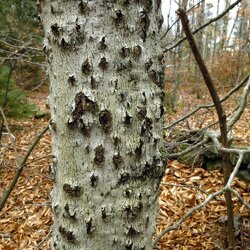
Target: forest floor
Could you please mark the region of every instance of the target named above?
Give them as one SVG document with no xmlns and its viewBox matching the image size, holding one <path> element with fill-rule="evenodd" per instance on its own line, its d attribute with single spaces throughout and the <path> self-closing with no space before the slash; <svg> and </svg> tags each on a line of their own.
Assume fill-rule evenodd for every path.
<svg viewBox="0 0 250 250">
<path fill-rule="evenodd" d="M 0 250 L 9 250 L 50 249 L 50 236 L 52 221 L 52 213 L 50 207 L 50 194 L 52 186 L 52 181 L 49 169 L 51 159 L 50 146 L 50 135 L 48 131 L 33 151 L 15 188 L 0 215 Z M 168 162 L 168 166 L 162 182 L 159 200 L 160 208 L 157 221 L 157 233 L 176 222 L 194 206 L 202 203 L 207 196 L 205 192 L 210 193 L 217 191 L 223 186 L 223 179 L 220 171 L 209 172 L 198 166 L 186 166 L 172 160 Z M 226 209 L 224 196 L 219 196 L 208 204 L 205 208 L 198 211 L 186 220 L 179 229 L 169 233 L 162 238 L 159 246 L 161 250 L 218 249 L 226 249 L 225 242 L 226 229 L 225 225 L 226 219 Z M 17 170 L 18 160 L 22 158 L 38 134 L 48 123 L 49 118 L 33 119 L 17 121 L 9 118 L 8 123 L 16 139 L 14 147 L 8 136 L 3 136 L 0 151 L 0 198 L 9 185 Z M 235 198 L 233 197 L 236 227 L 235 231 L 238 249 L 246 250 L 250 248 L 250 211 Z M 195 94 L 188 85 L 183 85 L 180 89 L 180 97 L 178 101 L 177 112 L 166 116 L 167 124 L 184 115 L 198 105 L 210 102 L 208 98 L 204 96 L 200 99 L 196 99 Z M 246 145 L 250 140 L 250 104 L 248 104 L 244 114 L 234 130 L 234 137 L 238 145 Z M 217 121 L 214 111 L 202 110 L 178 126 L 182 128 L 196 129 Z M 42 87 L 39 91 L 29 93 L 30 101 L 37 104 L 41 110 L 47 112 L 45 102 L 48 92 L 46 87 Z M 236 178 L 232 185 L 248 203 L 250 201 L 249 184 Z M 235 98 L 224 104 L 228 113 L 232 111 L 237 103 L 237 99 Z M 198 186 L 200 190 L 194 189 L 189 186 Z M 15 146 L 18 152 L 14 151 Z"/>
</svg>

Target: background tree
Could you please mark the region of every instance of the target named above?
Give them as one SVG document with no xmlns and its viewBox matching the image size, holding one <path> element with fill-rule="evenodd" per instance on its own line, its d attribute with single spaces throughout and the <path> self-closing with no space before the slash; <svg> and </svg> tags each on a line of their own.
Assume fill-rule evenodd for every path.
<svg viewBox="0 0 250 250">
<path fill-rule="evenodd" d="M 24 89 L 30 89 L 45 82 L 41 79 L 44 78 L 43 69 L 41 66 L 43 66 L 44 56 L 40 48 L 42 39 L 41 25 L 39 23 L 35 2 L 30 0 L 18 1 L 8 1 L 4 0 L 0 2 L 0 85 L 0 106 L 3 110 L 6 116 L 11 116 L 17 118 L 23 118 L 33 116 L 38 112 L 38 108 L 28 103 Z M 4 127 L 2 116 L 0 119 L 0 142 L 1 140 L 1 134 Z"/>
<path fill-rule="evenodd" d="M 201 74 L 199 68 L 197 64 L 195 64 L 195 75 L 196 95 L 198 99 L 201 98 L 201 92 L 200 88 L 202 80 Z M 205 17 L 204 18 L 205 12 L 205 1 L 201 2 L 203 3 L 200 3 L 198 8 L 196 20 L 197 24 L 196 26 L 199 27 L 204 23 Z M 204 42 L 203 35 L 204 31 L 202 30 L 198 32 L 196 36 L 197 45 L 199 50 L 202 55 L 204 54 L 204 47 L 203 40 Z"/>
</svg>

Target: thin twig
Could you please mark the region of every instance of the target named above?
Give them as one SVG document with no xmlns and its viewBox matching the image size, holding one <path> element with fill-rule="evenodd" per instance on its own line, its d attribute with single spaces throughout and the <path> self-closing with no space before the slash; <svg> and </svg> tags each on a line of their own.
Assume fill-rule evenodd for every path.
<svg viewBox="0 0 250 250">
<path fill-rule="evenodd" d="M 192 151 L 197 148 L 198 148 L 202 146 L 206 143 L 208 142 L 208 138 L 204 138 L 203 140 L 198 143 L 193 145 L 182 151 L 177 153 L 173 153 L 166 156 L 170 159 L 173 159 L 174 157 L 174 159 L 186 154 Z"/>
<path fill-rule="evenodd" d="M 243 92 L 240 99 L 240 104 L 237 111 L 233 117 L 232 117 L 228 123 L 228 128 L 227 128 L 229 132 L 232 129 L 235 124 L 239 119 L 243 113 L 247 103 L 247 99 L 250 88 L 250 77 L 248 81 L 248 82 L 244 88 Z"/>
<path fill-rule="evenodd" d="M 227 117 L 224 109 L 221 103 L 217 90 L 206 65 L 203 59 L 199 49 L 192 33 L 190 29 L 188 17 L 183 9 L 179 9 L 177 12 L 181 20 L 184 32 L 185 32 L 190 48 L 198 65 L 206 85 L 209 91 L 211 97 L 214 103 L 219 122 L 219 126 L 221 135 L 221 142 L 223 147 L 228 148 L 229 146 L 227 134 Z M 228 220 L 227 228 L 228 230 L 228 242 L 229 248 L 234 248 L 235 246 L 234 224 L 233 215 L 232 195 L 229 189 L 225 191 Z M 223 174 L 224 184 L 226 184 L 230 175 L 230 169 L 229 171 L 230 164 L 229 155 L 225 153 L 222 153 L 222 170 Z"/>
<path fill-rule="evenodd" d="M 48 155 L 37 158 L 33 159 L 35 160 L 28 161 L 22 166 L 25 166 L 38 161 L 51 157 L 51 154 L 48 154 Z"/>
<path fill-rule="evenodd" d="M 250 210 L 250 204 L 244 200 L 236 190 L 232 190 L 232 193 L 238 198 L 240 202 Z"/>
<path fill-rule="evenodd" d="M 220 14 L 214 18 L 211 19 L 207 22 L 193 31 L 192 34 L 195 34 L 206 27 L 214 22 L 218 21 L 218 20 L 224 16 L 232 9 L 242 1 L 243 0 L 238 0 L 235 2 L 227 8 Z M 164 50 L 163 49 L 163 53 L 165 53 L 169 51 L 178 46 L 187 39 L 187 37 L 183 37 L 174 44 L 173 45 L 169 47 Z"/>
<path fill-rule="evenodd" d="M 13 146 L 14 152 L 15 152 L 15 156 L 17 167 L 20 162 L 19 156 L 17 150 L 16 144 L 15 141 L 15 137 L 10 131 L 6 117 L 2 108 L 0 106 L 0 112 L 3 118 L 4 124 L 8 133 L 10 139 Z M 3 133 L 2 130 L 1 133 Z"/>
<path fill-rule="evenodd" d="M 176 230 L 183 224 L 186 219 L 190 217 L 193 213 L 203 208 L 213 199 L 218 196 L 222 194 L 226 191 L 231 189 L 232 182 L 240 166 L 243 159 L 243 154 L 239 153 L 239 158 L 235 167 L 234 171 L 232 172 L 228 181 L 224 187 L 218 191 L 214 193 L 209 195 L 201 204 L 197 205 L 191 209 L 177 222 L 171 226 L 166 228 L 158 235 L 156 237 L 153 244 L 155 246 L 161 239 L 164 236 L 171 231 Z"/>
<path fill-rule="evenodd" d="M 31 153 L 40 140 L 43 136 L 48 130 L 49 129 L 49 125 L 47 125 L 40 133 L 36 138 L 35 140 L 20 163 L 15 175 L 10 185 L 6 191 L 5 192 L 1 200 L 0 205 L 0 211 L 1 211 L 5 204 L 7 200 L 14 188 L 18 180 L 21 175 L 24 168 L 25 164 L 29 157 Z"/>
<path fill-rule="evenodd" d="M 161 40 L 163 39 L 172 28 L 179 20 L 180 22 L 180 18 L 178 18 L 169 26 L 168 26 L 166 31 L 162 37 L 161 36 Z M 194 5 L 186 11 L 188 13 L 196 8 L 200 6 L 201 3 L 205 1 L 206 0 L 202 0 L 198 2 L 198 3 Z"/>
<path fill-rule="evenodd" d="M 35 250 L 38 250 L 41 245 L 49 238 L 52 232 L 52 228 L 50 228 L 50 230 L 46 236 L 42 239 L 36 247 Z"/>
<path fill-rule="evenodd" d="M 185 188 L 192 188 L 197 190 L 207 195 L 207 196 L 210 195 L 209 193 L 203 190 L 197 186 L 186 184 L 178 184 L 163 182 L 161 182 L 161 185 L 168 186 L 180 187 Z"/>
<path fill-rule="evenodd" d="M 187 113 L 187 114 L 180 118 L 176 120 L 172 123 L 168 125 L 165 126 L 164 129 L 170 129 L 168 128 L 172 127 L 188 118 L 201 109 L 209 108 L 214 107 L 214 103 L 210 103 L 210 104 L 201 105 L 197 107 L 193 110 Z M 227 100 L 230 96 L 241 88 L 250 77 L 250 74 L 248 74 L 241 82 L 227 93 L 224 97 L 220 99 L 221 104 L 222 103 Z"/>
</svg>

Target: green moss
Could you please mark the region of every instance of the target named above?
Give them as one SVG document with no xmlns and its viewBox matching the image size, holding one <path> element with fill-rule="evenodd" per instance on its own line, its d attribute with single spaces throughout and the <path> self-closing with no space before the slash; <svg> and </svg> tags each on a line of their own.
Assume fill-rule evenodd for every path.
<svg viewBox="0 0 250 250">
<path fill-rule="evenodd" d="M 243 157 L 242 164 L 246 165 L 250 164 L 250 153 L 246 153 L 248 154 L 244 154 Z M 238 154 L 230 154 L 230 161 L 232 165 L 236 165 L 238 158 L 239 157 Z M 249 149 L 245 147 L 236 146 L 232 146 L 232 148 L 236 148 L 244 150 L 245 149 Z"/>
<path fill-rule="evenodd" d="M 178 162 L 179 162 L 186 165 L 191 165 L 195 163 L 201 165 L 203 161 L 203 157 L 200 151 L 200 149 L 196 149 L 191 151 L 190 152 L 183 155 L 177 158 Z M 184 143 L 180 146 L 181 151 L 182 151 L 186 149 L 191 145 Z"/>
<path fill-rule="evenodd" d="M 206 169 L 209 171 L 220 170 L 222 167 L 222 160 L 220 159 L 216 159 L 218 160 L 210 160 L 206 162 Z"/>
</svg>

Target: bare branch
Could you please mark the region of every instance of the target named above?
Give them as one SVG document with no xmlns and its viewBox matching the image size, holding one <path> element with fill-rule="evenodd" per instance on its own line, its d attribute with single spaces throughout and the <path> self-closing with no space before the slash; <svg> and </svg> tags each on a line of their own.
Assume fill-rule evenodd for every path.
<svg viewBox="0 0 250 250">
<path fill-rule="evenodd" d="M 51 237 L 52 229 L 52 227 L 51 227 L 48 233 L 39 243 L 36 247 L 35 250 L 39 250 L 40 246 L 42 246 L 43 243 Z"/>
<path fill-rule="evenodd" d="M 181 18 L 177 18 L 170 26 L 168 26 L 166 31 L 162 37 L 160 38 L 163 39 L 172 28 L 180 19 Z M 186 11 L 188 13 L 196 8 L 200 6 L 201 3 L 205 1 L 206 0 L 201 0 L 196 4 L 191 7 L 191 8 Z"/>
<path fill-rule="evenodd" d="M 208 197 L 209 193 L 203 190 L 197 186 L 195 186 L 187 184 L 177 184 L 171 183 L 161 182 L 161 185 L 168 186 L 182 187 L 185 188 L 192 188 L 197 190 L 201 192 L 202 193 L 206 194 Z"/>
<path fill-rule="evenodd" d="M 7 200 L 14 188 L 18 180 L 21 175 L 24 168 L 25 164 L 29 157 L 31 153 L 37 144 L 43 136 L 48 130 L 49 129 L 49 125 L 47 125 L 40 133 L 36 138 L 35 140 L 29 149 L 19 165 L 19 166 L 13 179 L 9 187 L 5 192 L 1 200 L 0 205 L 0 211 L 1 211 L 5 204 Z"/>
<path fill-rule="evenodd" d="M 236 113 L 235 114 L 228 123 L 228 131 L 232 130 L 232 129 L 234 125 L 239 119 L 243 113 L 247 103 L 247 99 L 250 88 L 250 77 L 248 81 L 248 82 L 244 88 L 243 92 L 241 96 L 240 103 L 239 107 Z"/>
<path fill-rule="evenodd" d="M 238 198 L 240 202 L 250 210 L 250 204 L 243 199 L 237 191 L 232 189 L 232 193 Z"/>
<path fill-rule="evenodd" d="M 195 34 L 206 27 L 214 22 L 218 21 L 218 20 L 224 16 L 232 9 L 243 0 L 238 0 L 235 2 L 227 8 L 220 14 L 214 18 L 211 19 L 207 22 L 193 31 L 192 30 L 192 34 Z M 163 53 L 165 53 L 169 51 L 178 46 L 188 38 L 186 37 L 182 37 L 184 38 L 179 39 L 176 43 L 169 47 L 164 50 L 163 49 Z"/>
<path fill-rule="evenodd" d="M 208 70 L 206 65 L 202 57 L 198 47 L 189 26 L 189 21 L 187 15 L 183 9 L 179 9 L 177 12 L 180 18 L 182 23 L 183 29 L 187 37 L 188 42 L 195 59 L 199 67 L 201 73 L 208 89 L 211 97 L 214 103 L 218 118 L 219 122 L 219 126 L 221 135 L 220 139 L 223 147 L 228 148 L 229 146 L 227 134 L 227 119 L 226 114 L 223 108 L 219 97 L 213 81 Z M 230 248 L 234 248 L 235 246 L 234 224 L 233 215 L 232 195 L 230 190 L 228 188 L 225 192 L 226 203 L 227 207 L 228 222 L 227 226 L 228 230 L 228 243 Z M 227 182 L 230 174 L 229 169 L 230 164 L 229 155 L 225 153 L 222 153 L 222 168 L 223 174 L 224 184 Z"/>
<path fill-rule="evenodd" d="M 13 146 L 14 152 L 15 152 L 16 164 L 18 165 L 20 162 L 19 156 L 17 150 L 15 141 L 15 137 L 10 131 L 6 117 L 2 108 L 0 106 L 0 112 L 3 118 L 4 124 L 8 133 L 10 139 Z M 2 134 L 2 131 L 1 132 Z"/>
<path fill-rule="evenodd" d="M 168 125 L 165 126 L 164 129 L 168 129 L 183 121 L 194 114 L 195 113 L 201 109 L 209 108 L 214 107 L 214 103 L 209 103 L 211 104 L 207 104 L 201 105 L 197 107 L 193 110 L 187 113 L 187 114 L 180 118 L 176 120 L 172 123 Z M 222 98 L 220 100 L 221 104 L 222 103 L 228 99 L 230 97 L 243 86 L 248 79 L 249 79 L 250 75 L 249 73 L 244 79 L 232 89 Z"/>
<path fill-rule="evenodd" d="M 249 154 L 250 152 L 250 147 L 249 147 L 246 149 L 227 148 L 221 147 L 218 149 L 222 152 L 228 153 L 241 154 Z"/>
<path fill-rule="evenodd" d="M 195 149 L 196 149 L 202 146 L 206 143 L 208 142 L 208 137 L 205 137 L 203 140 L 198 143 L 193 145 L 182 151 L 177 153 L 173 153 L 166 156 L 170 159 L 173 158 L 176 158 L 188 153 Z"/>
<path fill-rule="evenodd" d="M 243 158 L 243 154 L 241 152 L 239 155 L 239 158 L 235 167 L 234 171 L 232 172 L 228 181 L 224 187 L 218 191 L 214 193 L 209 195 L 201 204 L 197 205 L 191 209 L 177 222 L 171 226 L 166 228 L 158 235 L 156 237 L 153 244 L 155 246 L 161 239 L 164 236 L 171 231 L 179 229 L 179 228 L 183 223 L 188 218 L 195 212 L 205 207 L 211 200 L 227 191 L 227 190 L 231 191 L 231 188 L 232 182 L 242 162 Z"/>
</svg>

